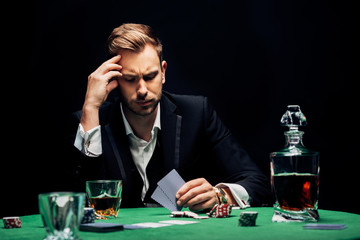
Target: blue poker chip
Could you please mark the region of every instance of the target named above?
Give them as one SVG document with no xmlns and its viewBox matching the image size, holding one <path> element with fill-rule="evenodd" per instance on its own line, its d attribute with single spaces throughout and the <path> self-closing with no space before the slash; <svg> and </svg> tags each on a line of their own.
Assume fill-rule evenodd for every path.
<svg viewBox="0 0 360 240">
<path fill-rule="evenodd" d="M 85 209 L 84 207 L 84 215 L 81 222 L 82 224 L 89 223 L 94 223 L 95 221 L 96 215 L 95 217 L 95 212 L 94 208 L 90 208 L 86 207 Z"/>
</svg>

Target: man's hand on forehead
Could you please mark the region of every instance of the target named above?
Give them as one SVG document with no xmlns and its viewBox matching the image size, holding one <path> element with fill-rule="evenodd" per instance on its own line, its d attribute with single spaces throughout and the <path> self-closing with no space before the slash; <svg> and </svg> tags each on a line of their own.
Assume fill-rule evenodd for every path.
<svg viewBox="0 0 360 240">
<path fill-rule="evenodd" d="M 83 110 L 81 119 L 81 123 L 85 131 L 93 128 L 99 125 L 98 112 L 100 107 L 106 100 L 110 92 L 115 89 L 118 85 L 118 81 L 111 81 L 122 76 L 121 72 L 122 67 L 119 62 L 122 56 L 118 55 L 113 57 L 106 61 L 102 64 L 92 73 L 88 77 L 88 81 L 87 90 L 83 107 Z"/>
<path fill-rule="evenodd" d="M 110 81 L 122 76 L 121 72 L 122 67 L 119 63 L 121 56 L 117 55 L 106 61 L 96 69 L 93 73 L 89 75 L 88 80 L 88 85 L 87 92 L 85 100 L 85 104 L 89 104 L 92 106 L 100 107 L 101 105 L 106 99 L 109 93 L 118 86 L 117 81 Z"/>
</svg>

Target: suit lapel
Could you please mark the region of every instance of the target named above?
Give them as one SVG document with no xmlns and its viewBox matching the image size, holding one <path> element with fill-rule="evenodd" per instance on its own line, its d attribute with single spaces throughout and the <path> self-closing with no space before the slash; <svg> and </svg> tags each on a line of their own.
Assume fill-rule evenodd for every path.
<svg viewBox="0 0 360 240">
<path fill-rule="evenodd" d="M 109 123 L 105 125 L 105 130 L 109 139 L 112 150 L 118 165 L 121 176 L 124 182 L 123 189 L 123 205 L 129 207 L 142 206 L 141 197 L 141 192 L 143 184 L 141 177 L 136 167 L 132 158 L 129 146 L 128 138 L 126 134 L 120 108 L 120 102 L 115 102 L 111 114 L 112 114 L 109 118 Z"/>
<path fill-rule="evenodd" d="M 128 138 L 126 135 L 123 120 L 121 115 L 120 106 L 120 102 L 116 101 L 113 105 L 110 114 L 109 121 L 104 127 L 110 142 L 110 145 L 117 162 L 123 180 L 128 180 L 127 177 L 128 177 L 126 173 L 130 171 L 136 167 L 134 163 L 130 152 Z"/>
<path fill-rule="evenodd" d="M 170 101 L 167 97 L 163 95 L 161 102 L 161 124 L 162 140 L 161 138 L 162 143 L 161 145 L 163 149 L 164 158 L 165 164 L 165 168 L 168 172 L 174 169 L 178 170 L 179 166 L 180 141 L 181 125 L 182 117 L 178 114 L 176 105 Z"/>
</svg>

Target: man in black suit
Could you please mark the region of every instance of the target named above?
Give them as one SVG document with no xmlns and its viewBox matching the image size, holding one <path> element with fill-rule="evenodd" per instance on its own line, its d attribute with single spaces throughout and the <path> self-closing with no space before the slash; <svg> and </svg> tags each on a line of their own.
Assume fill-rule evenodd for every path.
<svg viewBox="0 0 360 240">
<path fill-rule="evenodd" d="M 209 209 L 217 203 L 226 202 L 241 206 L 258 205 L 268 201 L 270 194 L 267 180 L 254 163 L 236 141 L 204 97 L 177 95 L 164 92 L 161 87 L 165 82 L 166 61 L 162 60 L 162 44 L 149 26 L 138 24 L 124 24 L 114 29 L 109 38 L 108 47 L 110 58 L 88 77 L 88 85 L 83 109 L 75 114 L 78 118 L 78 127 L 74 144 L 82 156 L 78 158 L 76 174 L 85 180 L 96 179 L 123 179 L 123 198 L 122 207 L 140 207 L 152 202 L 150 196 L 156 187 L 156 183 L 170 171 L 175 168 L 187 182 L 177 193 L 178 204 L 193 210 Z M 115 89 L 120 91 L 120 98 L 112 101 L 106 101 L 109 93 Z"/>
</svg>

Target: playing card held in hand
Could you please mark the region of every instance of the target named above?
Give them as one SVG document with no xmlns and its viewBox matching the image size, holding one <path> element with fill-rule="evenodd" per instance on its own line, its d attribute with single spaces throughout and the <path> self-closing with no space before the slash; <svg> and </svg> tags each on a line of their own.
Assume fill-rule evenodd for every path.
<svg viewBox="0 0 360 240">
<path fill-rule="evenodd" d="M 151 197 L 153 199 L 163 206 L 171 211 L 179 211 L 183 208 L 182 207 L 177 205 L 176 193 L 185 183 L 185 182 L 178 173 L 174 168 L 173 170 L 168 173 L 165 177 L 160 180 L 157 184 L 158 185 Z"/>
</svg>

